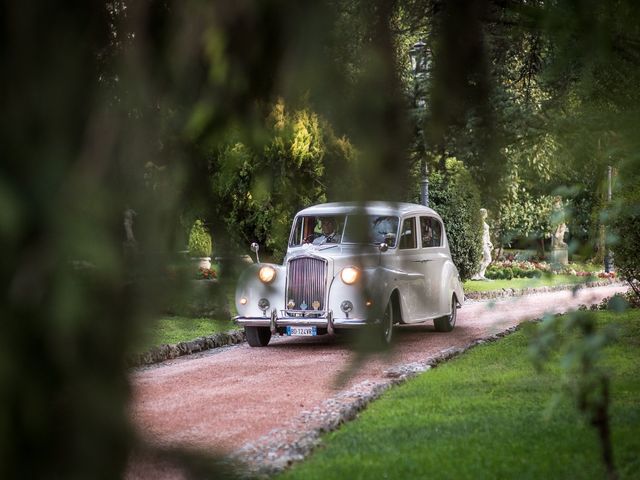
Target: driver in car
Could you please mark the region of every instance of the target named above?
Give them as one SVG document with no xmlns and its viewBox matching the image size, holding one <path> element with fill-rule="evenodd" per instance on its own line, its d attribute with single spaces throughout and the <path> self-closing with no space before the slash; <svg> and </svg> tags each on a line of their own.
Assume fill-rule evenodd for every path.
<svg viewBox="0 0 640 480">
<path fill-rule="evenodd" d="M 334 217 L 325 217 L 320 219 L 321 225 L 321 233 L 316 234 L 312 242 L 315 245 L 320 245 L 326 243 L 340 243 L 340 237 L 336 231 L 336 223 Z"/>
</svg>

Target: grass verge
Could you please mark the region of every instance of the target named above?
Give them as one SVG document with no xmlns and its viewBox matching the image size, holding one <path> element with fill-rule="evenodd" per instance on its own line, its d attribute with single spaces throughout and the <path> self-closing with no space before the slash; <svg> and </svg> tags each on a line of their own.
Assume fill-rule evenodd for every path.
<svg viewBox="0 0 640 480">
<path fill-rule="evenodd" d="M 502 279 L 498 279 L 489 281 L 473 280 L 468 280 L 463 283 L 463 287 L 466 292 L 480 292 L 496 290 L 500 290 L 504 288 L 512 288 L 516 289 L 531 288 L 535 288 L 544 286 L 573 285 L 590 281 L 599 280 L 596 278 L 582 277 L 571 275 L 545 275 L 539 278 L 515 278 L 510 280 Z"/>
<path fill-rule="evenodd" d="M 144 351 L 154 346 L 165 344 L 173 344 L 185 341 L 189 341 L 204 336 L 211 335 L 218 332 L 227 331 L 238 327 L 230 320 L 216 320 L 209 318 L 195 318 L 180 316 L 167 316 L 159 319 L 150 326 L 148 333 L 144 339 L 139 351 Z"/>
<path fill-rule="evenodd" d="M 527 354 L 530 325 L 498 342 L 477 347 L 467 353 L 388 392 L 360 415 L 359 419 L 324 437 L 323 445 L 311 458 L 278 477 L 285 479 L 408 479 L 427 478 L 431 479 L 562 478 L 582 479 L 605 478 L 595 432 L 581 418 L 569 399 L 561 396 L 550 408 L 559 384 L 560 369 L 553 366 L 541 374 L 535 372 Z M 619 325 L 618 340 L 606 350 L 604 361 L 612 376 L 612 398 L 611 413 L 615 462 L 621 479 L 637 478 L 640 467 L 640 376 L 640 311 L 631 310 L 621 314 L 598 312 L 599 324 L 612 323 Z"/>
</svg>

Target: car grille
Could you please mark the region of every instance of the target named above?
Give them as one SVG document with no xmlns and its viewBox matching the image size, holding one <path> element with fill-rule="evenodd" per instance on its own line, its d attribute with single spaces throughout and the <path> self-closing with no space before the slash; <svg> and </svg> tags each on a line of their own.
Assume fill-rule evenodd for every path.
<svg viewBox="0 0 640 480">
<path fill-rule="evenodd" d="M 309 257 L 304 257 L 300 258 L 295 258 L 289 261 L 288 268 L 287 297 L 285 301 L 288 310 L 324 310 L 325 304 L 325 295 L 327 272 L 327 262 L 321 259 Z M 289 303 L 292 299 L 295 304 L 292 309 Z M 319 302 L 315 306 L 314 302 Z"/>
</svg>

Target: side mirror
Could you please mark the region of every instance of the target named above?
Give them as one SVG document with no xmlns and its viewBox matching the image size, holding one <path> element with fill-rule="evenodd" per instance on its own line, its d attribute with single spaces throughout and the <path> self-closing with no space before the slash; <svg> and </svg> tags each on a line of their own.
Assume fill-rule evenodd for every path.
<svg viewBox="0 0 640 480">
<path fill-rule="evenodd" d="M 389 248 L 387 243 L 383 242 L 381 243 L 380 243 L 378 247 L 381 253 L 386 252 L 388 249 Z"/>
<path fill-rule="evenodd" d="M 258 252 L 259 252 L 259 245 L 257 242 L 253 242 L 252 244 L 251 242 L 250 248 L 256 255 L 256 263 L 260 263 Z"/>
</svg>

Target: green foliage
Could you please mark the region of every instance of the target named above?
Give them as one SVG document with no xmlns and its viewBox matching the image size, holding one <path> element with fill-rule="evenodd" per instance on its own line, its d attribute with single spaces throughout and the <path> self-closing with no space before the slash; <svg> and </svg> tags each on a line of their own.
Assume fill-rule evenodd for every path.
<svg viewBox="0 0 640 480">
<path fill-rule="evenodd" d="M 430 206 L 440 214 L 446 226 L 453 261 L 457 267 L 463 280 L 471 277 L 478 270 L 482 254 L 482 228 L 480 214 L 480 198 L 478 189 L 469 172 L 460 161 L 452 158 L 446 160 L 445 171 L 430 173 Z"/>
<path fill-rule="evenodd" d="M 523 269 L 516 267 L 508 267 L 504 268 L 491 265 L 487 270 L 485 276 L 489 279 L 507 279 L 509 280 L 513 278 L 539 278 L 543 276 L 543 271 L 536 269 Z"/>
<path fill-rule="evenodd" d="M 640 15 L 640 5 L 632 0 L 601 2 L 561 0 L 557 2 L 464 2 L 449 9 L 428 1 L 399 5 L 398 44 L 404 46 L 408 37 L 413 42 L 419 37 L 427 41 L 433 53 L 433 73 L 422 80 L 430 84 L 429 105 L 419 113 L 416 125 L 423 129 L 428 141 L 427 148 L 434 158 L 454 156 L 464 162 L 478 180 L 484 206 L 495 213 L 495 230 L 502 245 L 520 237 L 544 238 L 549 232 L 546 216 L 549 194 L 560 193 L 567 202 L 567 223 L 574 243 L 571 248 L 592 256 L 595 250 L 602 257 L 604 236 L 599 234 L 606 195 L 606 166 L 619 164 L 635 155 L 640 103 L 637 85 L 640 79 L 638 38 L 640 33 L 637 23 L 632 20 Z M 428 22 L 420 22 L 420 6 L 430 13 Z M 411 81 L 406 62 L 403 77 Z M 477 18 L 484 18 L 482 28 L 478 27 Z M 421 150 L 420 140 L 415 150 Z"/>
<path fill-rule="evenodd" d="M 353 148 L 345 138 L 336 138 L 328 124 L 322 122 L 318 115 L 305 109 L 288 112 L 283 101 L 278 100 L 265 120 L 265 141 L 258 145 L 248 145 L 240 141 L 228 143 L 219 149 L 214 158 L 212 184 L 219 214 L 236 243 L 243 245 L 256 241 L 277 259 L 281 259 L 285 253 L 291 220 L 299 209 L 327 200 L 327 178 L 335 179 L 338 171 L 349 172 L 353 167 L 356 155 Z M 327 151 L 329 155 L 330 173 L 326 169 Z M 343 184 L 339 179 L 333 189 Z"/>
<path fill-rule="evenodd" d="M 220 282 L 207 280 L 187 280 L 177 279 L 169 281 L 162 285 L 166 291 L 163 297 L 156 302 L 157 310 L 170 315 L 195 317 L 200 316 L 206 316 L 214 318 L 230 318 L 229 301 L 224 287 Z"/>
<path fill-rule="evenodd" d="M 94 110 L 99 96 L 96 51 L 109 46 L 105 1 L 89 1 L 74 5 L 4 5 L 0 33 L 2 37 L 0 65 L 8 95 L 3 102 L 3 114 L 0 120 L 0 245 L 4 258 L 0 265 L 1 300 L 0 309 L 0 478 L 82 478 L 107 479 L 122 477 L 133 440 L 125 405 L 130 395 L 123 359 L 128 345 L 138 326 L 132 314 L 132 285 L 127 283 L 122 255 L 124 205 L 117 192 L 124 182 L 115 185 L 109 173 L 114 161 L 112 138 L 104 133 L 113 126 L 102 120 L 107 116 Z M 39 47 L 27 40 L 38 36 Z M 18 30 L 9 26 L 23 24 Z"/>
<path fill-rule="evenodd" d="M 198 219 L 194 223 L 190 231 L 188 242 L 188 249 L 190 257 L 210 257 L 212 253 L 212 239 L 202 220 Z"/>
<path fill-rule="evenodd" d="M 501 246 L 508 246 L 514 239 L 532 237 L 538 239 L 548 237 L 552 231 L 552 214 L 553 198 L 548 195 L 532 195 L 516 172 L 515 166 L 506 180 L 506 187 L 504 196 L 500 200 L 497 218 L 492 222 L 494 236 L 498 239 Z"/>
<path fill-rule="evenodd" d="M 625 165 L 621 171 L 622 187 L 618 194 L 617 209 L 613 216 L 612 227 L 615 237 L 611 243 L 614 254 L 614 259 L 619 276 L 629 281 L 637 295 L 640 297 L 640 202 L 640 166 L 636 165 Z"/>
<path fill-rule="evenodd" d="M 596 430 L 600 441 L 601 455 L 607 471 L 609 478 L 617 478 L 612 453 L 610 418 L 610 374 L 601 366 L 601 359 L 604 348 L 614 340 L 614 332 L 609 328 L 601 329 L 597 327 L 597 317 L 593 312 L 579 311 L 564 317 L 548 316 L 540 326 L 529 348 L 536 366 L 540 371 L 546 363 L 555 360 L 556 351 L 561 351 L 559 363 L 563 371 L 563 387 L 574 401 L 577 409 Z"/>
</svg>

